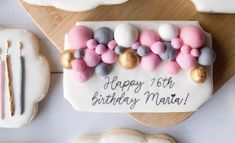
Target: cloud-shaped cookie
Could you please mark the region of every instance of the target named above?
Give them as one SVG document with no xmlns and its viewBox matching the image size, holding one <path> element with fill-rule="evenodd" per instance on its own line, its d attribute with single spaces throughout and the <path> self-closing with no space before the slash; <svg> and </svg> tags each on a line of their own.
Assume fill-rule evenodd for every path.
<svg viewBox="0 0 235 143">
<path fill-rule="evenodd" d="M 1 106 L 0 111 L 1 115 L 0 122 L 0 127 L 9 128 L 14 128 L 22 126 L 30 122 L 35 116 L 37 112 L 38 106 L 38 102 L 42 100 L 45 96 L 48 90 L 49 86 L 50 78 L 50 74 L 49 65 L 45 57 L 39 54 L 39 44 L 37 38 L 31 33 L 24 30 L 16 29 L 12 29 L 0 28 L 0 46 L 1 52 L 0 71 L 1 75 L 0 78 L 2 85 L 0 89 L 1 93 L 0 96 Z"/>
<path fill-rule="evenodd" d="M 75 143 L 176 143 L 176 142 L 173 138 L 168 135 L 164 134 L 145 134 L 135 130 L 129 129 L 116 129 L 118 130 L 113 130 L 109 132 L 102 135 L 96 136 L 86 136 L 80 137 L 73 142 Z"/>
<path fill-rule="evenodd" d="M 233 0 L 220 0 L 216 1 L 206 0 L 191 0 L 195 5 L 198 11 L 203 12 L 209 12 L 226 13 L 235 13 L 235 1 Z"/>
<path fill-rule="evenodd" d="M 57 8 L 69 11 L 77 12 L 82 11 L 86 11 L 94 8 L 100 5 L 104 5 L 119 4 L 123 3 L 129 0 L 24 0 L 25 2 L 36 5 L 47 6 L 53 6 Z"/>
</svg>

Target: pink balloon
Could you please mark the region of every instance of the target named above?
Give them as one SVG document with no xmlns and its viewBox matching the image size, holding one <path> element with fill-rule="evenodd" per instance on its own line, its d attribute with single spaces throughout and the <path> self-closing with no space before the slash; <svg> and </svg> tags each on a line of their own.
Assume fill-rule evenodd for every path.
<svg viewBox="0 0 235 143">
<path fill-rule="evenodd" d="M 183 52 L 181 52 L 177 55 L 176 60 L 177 62 L 182 69 L 189 69 L 197 65 L 197 62 L 195 57 L 191 55 L 191 53 L 188 54 Z"/>
<path fill-rule="evenodd" d="M 148 55 L 141 58 L 141 67 L 146 71 L 151 72 L 155 70 L 160 63 L 161 62 L 160 58 L 156 55 L 152 53 L 149 53 Z"/>
<path fill-rule="evenodd" d="M 110 41 L 108 44 L 108 48 L 111 49 L 115 49 L 117 45 L 116 41 L 114 40 Z"/>
<path fill-rule="evenodd" d="M 101 44 L 97 45 L 97 46 L 95 50 L 97 54 L 103 54 L 106 50 L 106 49 L 105 45 Z"/>
<path fill-rule="evenodd" d="M 177 62 L 173 61 L 168 61 L 170 62 L 166 63 L 165 68 L 166 73 L 171 74 L 169 75 L 174 75 L 178 73 L 180 71 L 180 67 Z"/>
<path fill-rule="evenodd" d="M 183 40 L 179 38 L 174 38 L 173 40 L 172 38 L 171 45 L 176 49 L 178 49 L 182 47 L 183 45 Z"/>
<path fill-rule="evenodd" d="M 200 56 L 200 52 L 199 49 L 193 49 L 192 48 L 191 53 L 194 57 L 199 57 Z"/>
<path fill-rule="evenodd" d="M 95 49 L 97 45 L 97 43 L 95 39 L 91 39 L 87 41 L 87 48 L 91 49 Z"/>
<path fill-rule="evenodd" d="M 146 30 L 141 31 L 139 39 L 141 44 L 145 46 L 151 47 L 152 45 L 153 44 L 158 41 L 160 40 L 158 33 L 154 30 L 150 29 L 146 29 Z"/>
<path fill-rule="evenodd" d="M 155 42 L 151 47 L 151 51 L 156 54 L 160 55 L 160 54 L 164 53 L 165 49 L 165 47 L 163 43 L 161 42 Z"/>
<path fill-rule="evenodd" d="M 90 67 L 95 67 L 99 63 L 101 58 L 100 57 L 95 51 L 90 49 L 86 49 L 85 52 L 84 58 L 83 59 L 87 66 Z"/>
<path fill-rule="evenodd" d="M 102 60 L 104 63 L 111 64 L 115 63 L 117 60 L 117 56 L 115 52 L 113 50 L 109 49 L 107 51 L 103 53 L 101 57 L 102 57 Z"/>
<path fill-rule="evenodd" d="M 79 59 L 75 59 L 77 60 L 73 60 L 71 63 L 73 70 L 80 72 L 83 72 L 88 68 L 86 64 L 83 60 Z"/>
<path fill-rule="evenodd" d="M 186 26 L 182 28 L 181 29 L 180 34 L 180 38 L 183 40 L 184 44 L 188 45 L 192 48 L 199 48 L 203 46 L 205 42 L 205 35 L 203 31 L 198 27 L 197 26 L 189 25 L 191 26 Z"/>
<path fill-rule="evenodd" d="M 180 50 L 182 51 L 180 52 L 183 52 L 187 54 L 189 54 L 191 52 L 191 48 L 187 45 L 183 45 Z"/>
<path fill-rule="evenodd" d="M 92 32 L 88 27 L 84 26 L 76 26 L 74 27 L 69 31 L 68 36 L 68 40 L 70 44 L 72 47 L 72 48 L 76 49 L 85 48 L 87 47 L 87 41 L 91 39 L 92 39 L 93 34 L 92 33 Z"/>
</svg>

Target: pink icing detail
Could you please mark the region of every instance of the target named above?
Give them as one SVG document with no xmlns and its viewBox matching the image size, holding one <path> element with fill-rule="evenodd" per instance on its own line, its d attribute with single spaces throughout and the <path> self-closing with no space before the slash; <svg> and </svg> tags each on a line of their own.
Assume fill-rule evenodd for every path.
<svg viewBox="0 0 235 143">
<path fill-rule="evenodd" d="M 163 53 L 164 53 L 165 49 L 165 47 L 163 43 L 161 42 L 155 42 L 151 47 L 152 52 L 159 55 Z"/>
<path fill-rule="evenodd" d="M 204 33 L 199 27 L 195 26 L 191 26 L 193 25 L 189 26 L 186 26 L 181 29 L 180 34 L 180 38 L 183 40 L 184 44 L 188 45 L 193 48 L 199 48 L 203 45 L 205 41 L 205 37 Z"/>
<path fill-rule="evenodd" d="M 151 47 L 151 45 L 160 40 L 158 33 L 154 30 L 148 29 L 141 31 L 139 39 L 141 44 L 145 46 Z"/>
<path fill-rule="evenodd" d="M 3 119 L 4 117 L 4 75 L 5 77 L 4 73 L 5 69 L 4 68 L 4 63 L 1 59 L 0 62 L 0 119 Z"/>
<path fill-rule="evenodd" d="M 109 49 L 104 53 L 103 53 L 101 57 L 103 62 L 107 63 L 108 64 L 112 64 L 116 62 L 117 60 L 117 56 L 115 52 L 113 50 Z"/>
<path fill-rule="evenodd" d="M 87 44 L 87 41 L 92 38 L 92 34 L 93 35 L 91 30 L 85 26 L 77 26 L 73 27 L 69 32 L 68 35 L 68 40 L 72 48 L 77 49 L 82 48 L 86 48 Z"/>
<path fill-rule="evenodd" d="M 131 47 L 132 49 L 137 50 L 139 46 L 140 47 L 141 46 L 140 42 L 138 42 L 134 43 Z"/>
<path fill-rule="evenodd" d="M 151 72 L 155 70 L 160 63 L 161 62 L 158 56 L 152 53 L 149 53 L 148 55 L 141 58 L 141 67 L 146 71 Z"/>
<path fill-rule="evenodd" d="M 75 59 L 77 60 L 73 60 L 71 63 L 73 70 L 80 72 L 82 72 L 86 71 L 87 67 L 88 68 L 86 64 L 83 60 L 79 59 Z"/>
<path fill-rule="evenodd" d="M 110 41 L 108 44 L 108 48 L 111 49 L 115 49 L 117 45 L 116 41 L 114 40 Z"/>
<path fill-rule="evenodd" d="M 178 49 L 182 47 L 183 45 L 183 40 L 179 38 L 176 38 L 172 39 L 171 43 L 173 47 L 173 48 Z"/>
<path fill-rule="evenodd" d="M 94 50 L 86 49 L 85 52 L 84 59 L 83 57 L 84 61 L 88 67 L 95 67 L 100 61 L 100 56 L 97 54 L 96 54 Z"/>
<path fill-rule="evenodd" d="M 97 46 L 95 50 L 97 54 L 102 54 L 106 51 L 106 47 L 102 44 L 101 44 L 97 45 Z"/>
<path fill-rule="evenodd" d="M 87 41 L 87 48 L 91 49 L 95 49 L 97 45 L 97 43 L 95 39 L 91 39 Z"/>
<path fill-rule="evenodd" d="M 199 57 L 200 55 L 200 51 L 197 49 L 193 49 L 192 48 L 191 53 L 194 57 Z"/>
<path fill-rule="evenodd" d="M 86 70 L 82 72 L 74 71 L 74 73 L 75 77 L 78 82 L 84 82 L 88 80 L 91 76 L 92 74 L 91 75 L 91 71 L 88 67 Z"/>
<path fill-rule="evenodd" d="M 181 48 L 181 52 L 185 52 L 183 53 L 189 54 L 191 52 L 191 48 L 187 45 L 183 45 Z"/>
<path fill-rule="evenodd" d="M 166 73 L 171 74 L 169 75 L 174 75 L 178 73 L 180 71 L 180 67 L 177 62 L 173 61 L 168 61 L 170 62 L 166 63 L 165 68 Z"/>
<path fill-rule="evenodd" d="M 197 65 L 197 62 L 195 56 L 194 58 L 191 54 L 183 53 L 185 52 L 180 52 L 176 58 L 176 60 L 179 65 L 182 69 L 189 69 Z"/>
</svg>

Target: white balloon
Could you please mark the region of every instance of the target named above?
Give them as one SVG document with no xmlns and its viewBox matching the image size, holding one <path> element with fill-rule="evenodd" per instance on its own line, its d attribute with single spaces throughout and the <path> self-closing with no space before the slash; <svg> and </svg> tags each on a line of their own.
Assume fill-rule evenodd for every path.
<svg viewBox="0 0 235 143">
<path fill-rule="evenodd" d="M 170 41 L 178 36 L 179 32 L 178 26 L 177 28 L 175 25 L 171 24 L 163 24 L 161 25 L 160 25 L 158 30 L 160 38 L 165 41 Z"/>
<path fill-rule="evenodd" d="M 119 46 L 125 47 L 128 48 L 132 46 L 138 39 L 138 29 L 132 25 L 127 23 L 121 23 L 123 24 L 119 24 L 115 29 L 114 34 L 114 38 Z"/>
</svg>

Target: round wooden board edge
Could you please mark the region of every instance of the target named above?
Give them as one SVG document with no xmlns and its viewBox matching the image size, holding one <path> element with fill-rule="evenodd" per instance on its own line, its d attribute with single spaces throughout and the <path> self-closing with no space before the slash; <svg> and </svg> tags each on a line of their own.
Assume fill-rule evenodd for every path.
<svg viewBox="0 0 235 143">
<path fill-rule="evenodd" d="M 144 125 L 152 127 L 168 127 L 173 126 L 177 124 L 179 124 L 191 117 L 195 112 L 180 112 L 178 113 L 129 113 L 130 118 L 131 117 L 138 122 Z"/>
</svg>

